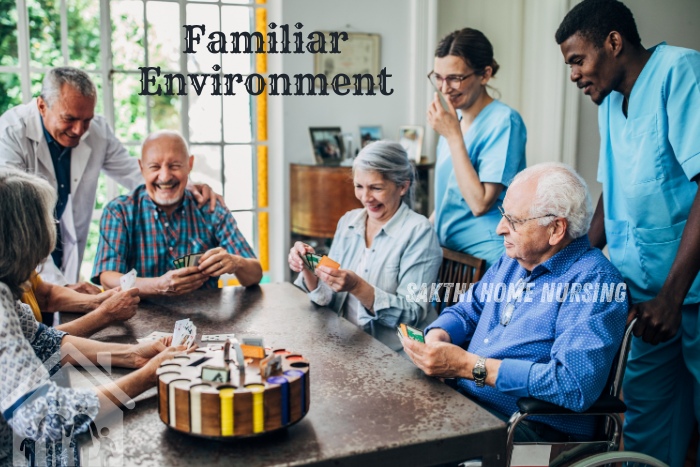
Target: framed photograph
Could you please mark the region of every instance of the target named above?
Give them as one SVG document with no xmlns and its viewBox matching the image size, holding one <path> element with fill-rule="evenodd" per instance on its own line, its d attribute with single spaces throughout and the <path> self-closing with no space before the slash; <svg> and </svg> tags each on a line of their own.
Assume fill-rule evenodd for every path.
<svg viewBox="0 0 700 467">
<path fill-rule="evenodd" d="M 314 74 L 325 74 L 329 84 L 337 74 L 345 74 L 351 78 L 355 74 L 370 74 L 376 77 L 380 71 L 380 34 L 352 33 L 348 32 L 348 40 L 339 43 L 340 54 L 315 54 L 314 61 Z M 324 30 L 325 37 L 330 37 L 330 32 Z M 375 87 L 379 85 L 377 80 Z"/>
<path fill-rule="evenodd" d="M 420 163 L 422 152 L 422 145 L 424 130 L 422 126 L 401 126 L 399 129 L 399 142 L 407 151 L 409 160 L 415 161 L 416 163 Z"/>
<path fill-rule="evenodd" d="M 381 140 L 382 136 L 381 126 L 360 126 L 360 147 L 363 148 L 368 144 L 375 141 Z"/>
<path fill-rule="evenodd" d="M 309 127 L 312 146 L 317 164 L 322 165 L 337 165 L 341 163 L 343 152 L 343 141 L 340 127 Z"/>
</svg>

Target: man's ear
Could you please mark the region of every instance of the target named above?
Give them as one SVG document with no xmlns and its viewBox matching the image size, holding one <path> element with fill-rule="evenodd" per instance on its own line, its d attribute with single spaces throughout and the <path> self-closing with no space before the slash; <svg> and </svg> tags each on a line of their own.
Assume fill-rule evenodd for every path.
<svg viewBox="0 0 700 467">
<path fill-rule="evenodd" d="M 611 31 L 608 35 L 605 42 L 605 47 L 611 55 L 615 57 L 619 56 L 622 52 L 624 47 L 624 42 L 622 37 L 619 32 L 615 31 Z"/>
<path fill-rule="evenodd" d="M 141 171 L 143 172 L 143 168 L 142 161 L 139 157 L 138 162 L 139 166 Z"/>
<path fill-rule="evenodd" d="M 189 167 L 189 171 L 191 171 L 193 169 L 194 159 L 194 155 L 191 155 L 190 154 L 188 163 Z"/>
<path fill-rule="evenodd" d="M 45 117 L 45 113 L 48 107 L 47 103 L 44 100 L 40 95 L 38 98 L 37 96 L 37 106 L 40 113 L 43 119 Z"/>
<path fill-rule="evenodd" d="M 568 226 L 568 221 L 564 218 L 554 218 L 556 219 L 549 224 L 550 232 L 549 245 L 554 246 L 562 242 L 565 238 L 567 234 Z"/>
</svg>

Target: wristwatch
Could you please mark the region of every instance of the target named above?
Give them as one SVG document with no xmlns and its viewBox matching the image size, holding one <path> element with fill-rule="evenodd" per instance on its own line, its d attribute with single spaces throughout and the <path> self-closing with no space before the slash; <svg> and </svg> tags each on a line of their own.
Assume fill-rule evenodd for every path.
<svg viewBox="0 0 700 467">
<path fill-rule="evenodd" d="M 475 383 L 477 387 L 484 387 L 487 374 L 486 366 L 485 365 L 486 361 L 486 357 L 479 357 L 473 368 L 472 373 Z"/>
</svg>

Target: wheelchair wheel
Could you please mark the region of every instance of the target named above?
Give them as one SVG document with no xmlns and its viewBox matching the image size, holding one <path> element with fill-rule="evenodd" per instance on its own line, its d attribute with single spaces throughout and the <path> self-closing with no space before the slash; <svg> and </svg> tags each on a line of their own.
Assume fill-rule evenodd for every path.
<svg viewBox="0 0 700 467">
<path fill-rule="evenodd" d="M 621 451 L 617 452 L 609 452 L 595 455 L 575 463 L 570 467 L 596 467 L 609 464 L 624 463 L 627 467 L 638 466 L 661 467 L 669 467 L 669 466 L 653 457 L 640 453 L 628 451 Z"/>
</svg>

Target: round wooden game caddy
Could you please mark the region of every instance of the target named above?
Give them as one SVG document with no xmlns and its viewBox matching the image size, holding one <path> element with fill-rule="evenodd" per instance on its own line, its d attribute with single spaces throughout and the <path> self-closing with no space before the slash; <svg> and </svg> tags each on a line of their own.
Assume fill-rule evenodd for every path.
<svg viewBox="0 0 700 467">
<path fill-rule="evenodd" d="M 158 381 L 159 418 L 171 428 L 194 436 L 219 439 L 232 439 L 262 435 L 286 428 L 300 421 L 307 413 L 310 405 L 309 362 L 302 356 L 284 349 L 271 350 L 267 348 L 227 343 L 220 348 L 200 348 L 188 354 L 181 354 L 163 362 L 157 371 Z M 238 365 L 239 358 L 244 361 L 242 365 Z"/>
</svg>

